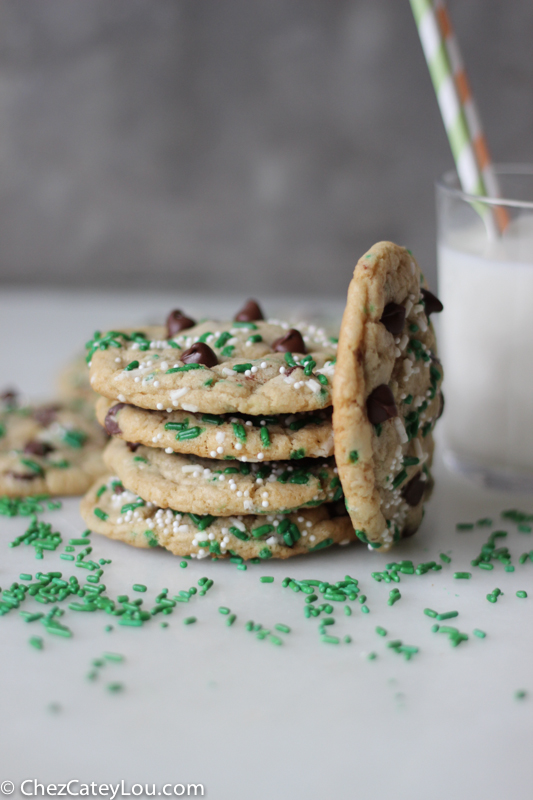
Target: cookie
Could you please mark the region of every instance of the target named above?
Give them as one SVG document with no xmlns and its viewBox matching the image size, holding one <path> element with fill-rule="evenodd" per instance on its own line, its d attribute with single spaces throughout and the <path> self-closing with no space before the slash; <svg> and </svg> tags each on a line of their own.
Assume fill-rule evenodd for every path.
<svg viewBox="0 0 533 800">
<path fill-rule="evenodd" d="M 225 463 L 191 455 L 169 454 L 160 449 L 137 446 L 132 449 L 123 441 L 114 438 L 104 451 L 104 459 L 109 470 L 119 478 L 126 489 L 163 508 L 177 508 L 184 512 L 222 516 L 238 514 L 266 514 L 316 506 L 341 500 L 343 495 L 334 460 L 309 459 L 293 462 L 240 463 L 235 461 Z"/>
<path fill-rule="evenodd" d="M 18 407 L 14 395 L 9 401 L 3 400 L 0 407 L 0 494 L 12 497 L 32 495 L 43 493 L 55 495 L 81 494 L 87 490 L 96 478 L 105 471 L 101 453 L 108 438 L 97 424 L 84 415 L 74 411 L 65 404 L 57 403 L 47 405 Z"/>
<path fill-rule="evenodd" d="M 194 413 L 263 415 L 317 411 L 331 405 L 331 389 L 336 351 L 336 340 L 313 326 L 302 325 L 299 330 L 289 328 L 287 323 L 258 320 L 254 321 L 205 321 L 182 330 L 169 338 L 169 330 L 163 327 L 131 332 L 111 331 L 104 335 L 98 333 L 88 345 L 91 388 L 107 398 L 142 408 L 164 411 L 180 409 Z"/>
<path fill-rule="evenodd" d="M 331 418 L 331 409 L 297 414 L 270 415 L 261 417 L 204 414 L 181 411 L 153 411 L 111 401 L 106 398 L 99 398 L 96 405 L 97 419 L 110 435 L 151 447 L 217 459 L 237 458 L 242 461 L 254 462 L 304 458 L 327 458 L 333 454 L 333 434 Z"/>
<path fill-rule="evenodd" d="M 257 516 L 253 515 L 222 517 L 211 515 L 199 516 L 168 509 L 162 509 L 149 502 L 144 502 L 133 493 L 127 492 L 117 478 L 108 476 L 95 483 L 81 502 L 81 515 L 91 530 L 138 547 L 151 547 L 162 546 L 174 554 L 199 558 L 211 557 L 240 556 L 244 559 L 286 558 L 322 550 L 336 543 L 344 545 L 356 539 L 350 519 L 346 514 L 338 517 L 339 504 L 327 504 L 311 509 L 302 509 L 286 515 Z"/>
<path fill-rule="evenodd" d="M 416 531 L 423 517 L 423 503 L 428 498 L 432 483 L 429 471 L 433 449 L 432 431 L 442 409 L 441 385 L 443 372 L 436 355 L 436 339 L 428 314 L 443 307 L 427 289 L 418 265 L 408 250 L 388 242 L 379 242 L 358 261 L 349 289 L 347 305 L 342 320 L 333 393 L 333 420 L 336 460 L 348 510 L 358 537 L 374 548 L 389 549 L 393 542 Z"/>
</svg>

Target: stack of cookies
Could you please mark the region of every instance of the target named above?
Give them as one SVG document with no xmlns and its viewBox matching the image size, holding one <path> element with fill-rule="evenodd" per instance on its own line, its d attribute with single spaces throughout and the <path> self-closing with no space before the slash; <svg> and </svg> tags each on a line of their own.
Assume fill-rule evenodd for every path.
<svg viewBox="0 0 533 800">
<path fill-rule="evenodd" d="M 112 438 L 103 455 L 110 473 L 91 488 L 81 504 L 82 517 L 93 530 L 140 547 L 163 546 L 175 554 L 197 557 L 285 558 L 360 539 L 373 547 L 388 549 L 393 542 L 417 529 L 430 488 L 431 431 L 440 410 L 440 367 L 436 361 L 434 333 L 427 317 L 439 302 L 425 289 L 418 266 L 408 251 L 390 243 L 380 243 L 361 259 L 354 273 L 339 342 L 314 325 L 300 324 L 295 328 L 280 320 L 265 320 L 258 304 L 251 300 L 229 321 L 195 321 L 179 311 L 171 311 L 164 326 L 97 334 L 88 345 L 91 387 L 101 395 L 96 408 L 98 420 Z"/>
</svg>

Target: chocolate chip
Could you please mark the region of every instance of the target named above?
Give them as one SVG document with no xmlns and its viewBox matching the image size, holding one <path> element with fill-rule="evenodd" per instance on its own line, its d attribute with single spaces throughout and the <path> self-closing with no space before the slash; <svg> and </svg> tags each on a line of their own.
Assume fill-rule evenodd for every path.
<svg viewBox="0 0 533 800">
<path fill-rule="evenodd" d="M 12 471 L 10 471 L 5 474 L 17 480 L 26 481 L 31 481 L 35 479 L 40 476 L 36 473 L 25 474 L 19 473 Z"/>
<path fill-rule="evenodd" d="M 44 456 L 51 452 L 55 451 L 55 447 L 47 443 L 36 440 L 31 440 L 26 443 L 24 447 L 24 453 L 37 456 Z"/>
<path fill-rule="evenodd" d="M 329 509 L 331 517 L 338 517 L 347 516 L 348 512 L 346 508 L 345 500 L 344 499 L 327 504 Z"/>
<path fill-rule="evenodd" d="M 244 322 L 260 320 L 264 320 L 264 317 L 261 308 L 255 300 L 249 299 L 242 309 L 238 312 L 234 318 L 237 321 Z"/>
<path fill-rule="evenodd" d="M 402 332 L 405 320 L 406 312 L 405 307 L 394 302 L 390 302 L 385 307 L 380 321 L 392 335 L 397 336 Z"/>
<path fill-rule="evenodd" d="M 422 499 L 424 495 L 426 487 L 426 482 L 422 478 L 422 473 L 419 472 L 412 478 L 402 491 L 402 495 L 406 503 L 412 507 L 417 506 Z"/>
<path fill-rule="evenodd" d="M 206 343 L 198 342 L 194 344 L 180 355 L 180 359 L 186 364 L 201 364 L 207 367 L 215 366 L 218 362 L 217 356 L 211 348 Z"/>
<path fill-rule="evenodd" d="M 369 421 L 374 425 L 381 424 L 389 419 L 398 415 L 398 413 L 393 394 L 389 386 L 385 384 L 381 384 L 373 390 L 367 399 L 367 413 Z"/>
<path fill-rule="evenodd" d="M 443 305 L 439 299 L 432 293 L 429 290 L 422 288 L 421 293 L 423 297 L 426 315 L 429 317 L 431 313 L 438 313 L 443 311 Z"/>
<path fill-rule="evenodd" d="M 136 452 L 140 445 L 140 443 L 126 442 L 126 444 L 128 448 L 131 452 Z"/>
<path fill-rule="evenodd" d="M 107 413 L 105 418 L 104 425 L 106 432 L 110 435 L 118 435 L 122 433 L 120 428 L 116 419 L 117 414 L 126 404 L 121 402 L 116 404 L 109 409 Z"/>
<path fill-rule="evenodd" d="M 176 309 L 176 310 L 171 311 L 166 320 L 167 332 L 167 338 L 171 338 L 182 330 L 192 327 L 196 324 L 194 320 L 185 316 L 181 311 Z"/>
<path fill-rule="evenodd" d="M 403 531 L 402 530 L 401 537 L 402 539 L 411 537 L 412 536 L 417 532 L 418 528 L 417 526 L 413 527 L 406 526 Z"/>
<path fill-rule="evenodd" d="M 297 329 L 290 329 L 285 335 L 275 340 L 272 344 L 272 350 L 276 352 L 306 353 L 306 347 L 301 334 Z"/>
<path fill-rule="evenodd" d="M 47 427 L 56 420 L 57 414 L 61 407 L 56 404 L 50 404 L 52 405 L 42 406 L 34 409 L 33 414 L 34 419 L 44 427 Z"/>
<path fill-rule="evenodd" d="M 114 488 L 113 490 L 114 494 L 119 495 L 123 493 L 124 493 L 125 489 L 124 488 L 121 484 L 115 484 Z"/>
</svg>

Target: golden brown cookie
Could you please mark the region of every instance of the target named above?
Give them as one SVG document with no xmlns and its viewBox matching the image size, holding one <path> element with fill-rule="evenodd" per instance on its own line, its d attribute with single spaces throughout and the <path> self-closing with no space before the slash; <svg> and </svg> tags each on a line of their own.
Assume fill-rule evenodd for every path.
<svg viewBox="0 0 533 800">
<path fill-rule="evenodd" d="M 207 321 L 192 326 L 169 338 L 167 329 L 161 327 L 131 332 L 111 331 L 104 335 L 96 335 L 89 345 L 90 379 L 92 388 L 109 399 L 148 409 L 171 411 L 175 409 L 212 414 L 240 413 L 254 415 L 309 412 L 331 406 L 331 382 L 334 372 L 336 341 L 314 326 L 302 326 L 297 330 L 282 322 L 257 320 L 253 321 Z"/>
<path fill-rule="evenodd" d="M 117 475 L 126 489 L 163 508 L 178 508 L 184 512 L 222 516 L 238 514 L 265 514 L 317 506 L 327 502 L 342 500 L 342 492 L 334 460 L 307 459 L 295 462 L 273 462 L 257 463 L 221 462 L 190 455 L 167 453 L 160 449 L 139 446 L 132 449 L 120 439 L 110 441 L 104 453 L 104 460 L 111 473 Z"/>
<path fill-rule="evenodd" d="M 233 457 L 243 461 L 254 462 L 305 458 L 327 458 L 333 454 L 333 432 L 331 418 L 331 408 L 308 413 L 271 415 L 256 417 L 204 414 L 181 411 L 157 411 L 142 409 L 122 403 L 116 403 L 106 398 L 99 398 L 96 407 L 97 419 L 107 432 L 126 441 L 166 450 L 223 460 Z"/>
<path fill-rule="evenodd" d="M 432 431 L 442 408 L 441 384 L 442 368 L 437 358 L 435 335 L 428 317 L 431 312 L 441 310 L 441 304 L 427 289 L 418 265 L 409 251 L 390 242 L 380 242 L 372 247 L 357 263 L 350 286 L 340 334 L 333 394 L 333 420 L 336 460 L 348 510 L 359 538 L 373 548 L 389 549 L 393 542 L 416 531 L 422 519 L 424 500 L 428 497 L 432 483 L 429 471 L 433 449 Z"/>
<path fill-rule="evenodd" d="M 256 558 L 264 559 L 283 558 L 320 551 L 336 543 L 343 545 L 355 540 L 354 531 L 348 515 L 338 516 L 338 504 L 326 504 L 313 509 L 300 509 L 287 515 L 275 514 L 266 516 L 246 515 L 224 516 L 185 514 L 175 510 L 159 508 L 125 489 L 117 477 L 108 476 L 95 483 L 81 502 L 81 514 L 89 529 L 109 537 L 142 548 L 161 546 L 180 556 L 190 555 L 197 558 L 237 555 L 245 559 Z"/>
</svg>

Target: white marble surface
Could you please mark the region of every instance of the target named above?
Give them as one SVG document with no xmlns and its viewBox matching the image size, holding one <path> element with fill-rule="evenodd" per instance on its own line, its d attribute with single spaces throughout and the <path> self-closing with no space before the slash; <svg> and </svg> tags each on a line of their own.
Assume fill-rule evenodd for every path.
<svg viewBox="0 0 533 800">
<path fill-rule="evenodd" d="M 533 499 L 487 492 L 446 473 L 437 461 L 437 485 L 420 532 L 387 557 L 357 545 L 283 563 L 264 563 L 239 572 L 234 564 L 200 562 L 180 570 L 178 560 L 163 551 L 138 551 L 94 535 L 94 556 L 112 558 L 104 579 L 110 594 L 129 593 L 134 582 L 147 584 L 146 606 L 164 585 L 174 594 L 207 575 L 216 582 L 207 596 L 178 607 L 163 630 L 156 619 L 141 629 L 123 628 L 107 615 L 66 613 L 63 620 L 75 633 L 71 640 L 48 636 L 37 622 L 28 625 L 14 612 L 0 619 L 1 753 L 0 780 L 59 782 L 70 780 L 133 784 L 201 783 L 212 800 L 255 800 L 346 797 L 405 800 L 530 799 L 533 776 L 531 753 L 533 726 L 533 563 L 518 565 L 518 555 L 533 548 L 533 537 L 499 521 L 499 511 L 511 506 L 533 511 Z M 179 305 L 198 315 L 203 312 L 193 298 L 161 296 L 61 295 L 16 292 L 0 296 L 1 384 L 17 384 L 32 396 L 50 393 L 56 368 L 97 328 L 125 321 L 137 323 Z M 363 615 L 357 602 L 349 618 L 336 603 L 334 634 L 352 636 L 352 643 L 333 646 L 319 642 L 318 621 L 303 618 L 304 597 L 280 586 L 285 575 L 339 580 L 347 573 L 359 579 L 371 613 Z M 36 562 L 29 547 L 8 548 L 7 542 L 25 529 L 25 520 L 0 518 L 1 543 L 0 584 L 4 589 L 23 572 L 54 569 L 74 572 L 55 552 Z M 491 573 L 468 566 L 487 534 L 486 527 L 467 533 L 455 532 L 455 523 L 490 516 L 504 529 L 517 571 L 507 574 L 499 562 Z M 411 559 L 416 563 L 437 558 L 442 551 L 450 553 L 452 564 L 423 576 L 401 576 L 401 601 L 388 607 L 389 585 L 376 583 L 369 575 L 390 560 Z M 461 612 L 450 622 L 469 634 L 470 640 L 453 649 L 444 635 L 433 633 L 424 607 Z M 269 626 L 282 621 L 293 628 L 281 648 L 257 639 L 243 627 L 248 618 Z M 75 498 L 47 516 L 67 539 L 83 532 Z M 125 664 L 108 664 L 95 684 L 86 680 L 91 660 L 109 650 L 125 654 Z M 421 648 L 409 663 L 385 646 L 392 637 Z M 217 606 L 227 605 L 238 615 L 234 625 L 227 628 Z M 46 647 L 40 653 L 27 644 L 31 634 L 43 635 Z M 108 694 L 106 684 L 117 679 L 125 685 L 123 694 Z M 505 593 L 495 605 L 484 596 L 497 585 Z M 454 569 L 472 571 L 470 581 L 453 580 Z M 204 309 L 235 307 L 211 298 Z M 488 632 L 484 641 L 471 635 L 475 627 Z M 193 613 L 197 624 L 184 627 L 182 619 Z M 378 624 L 390 631 L 385 639 L 374 633 Z M 260 575 L 274 575 L 274 584 L 260 584 Z M 529 691 L 524 701 L 513 699 L 517 689 Z M 514 596 L 519 588 L 530 593 L 525 601 Z"/>
</svg>

